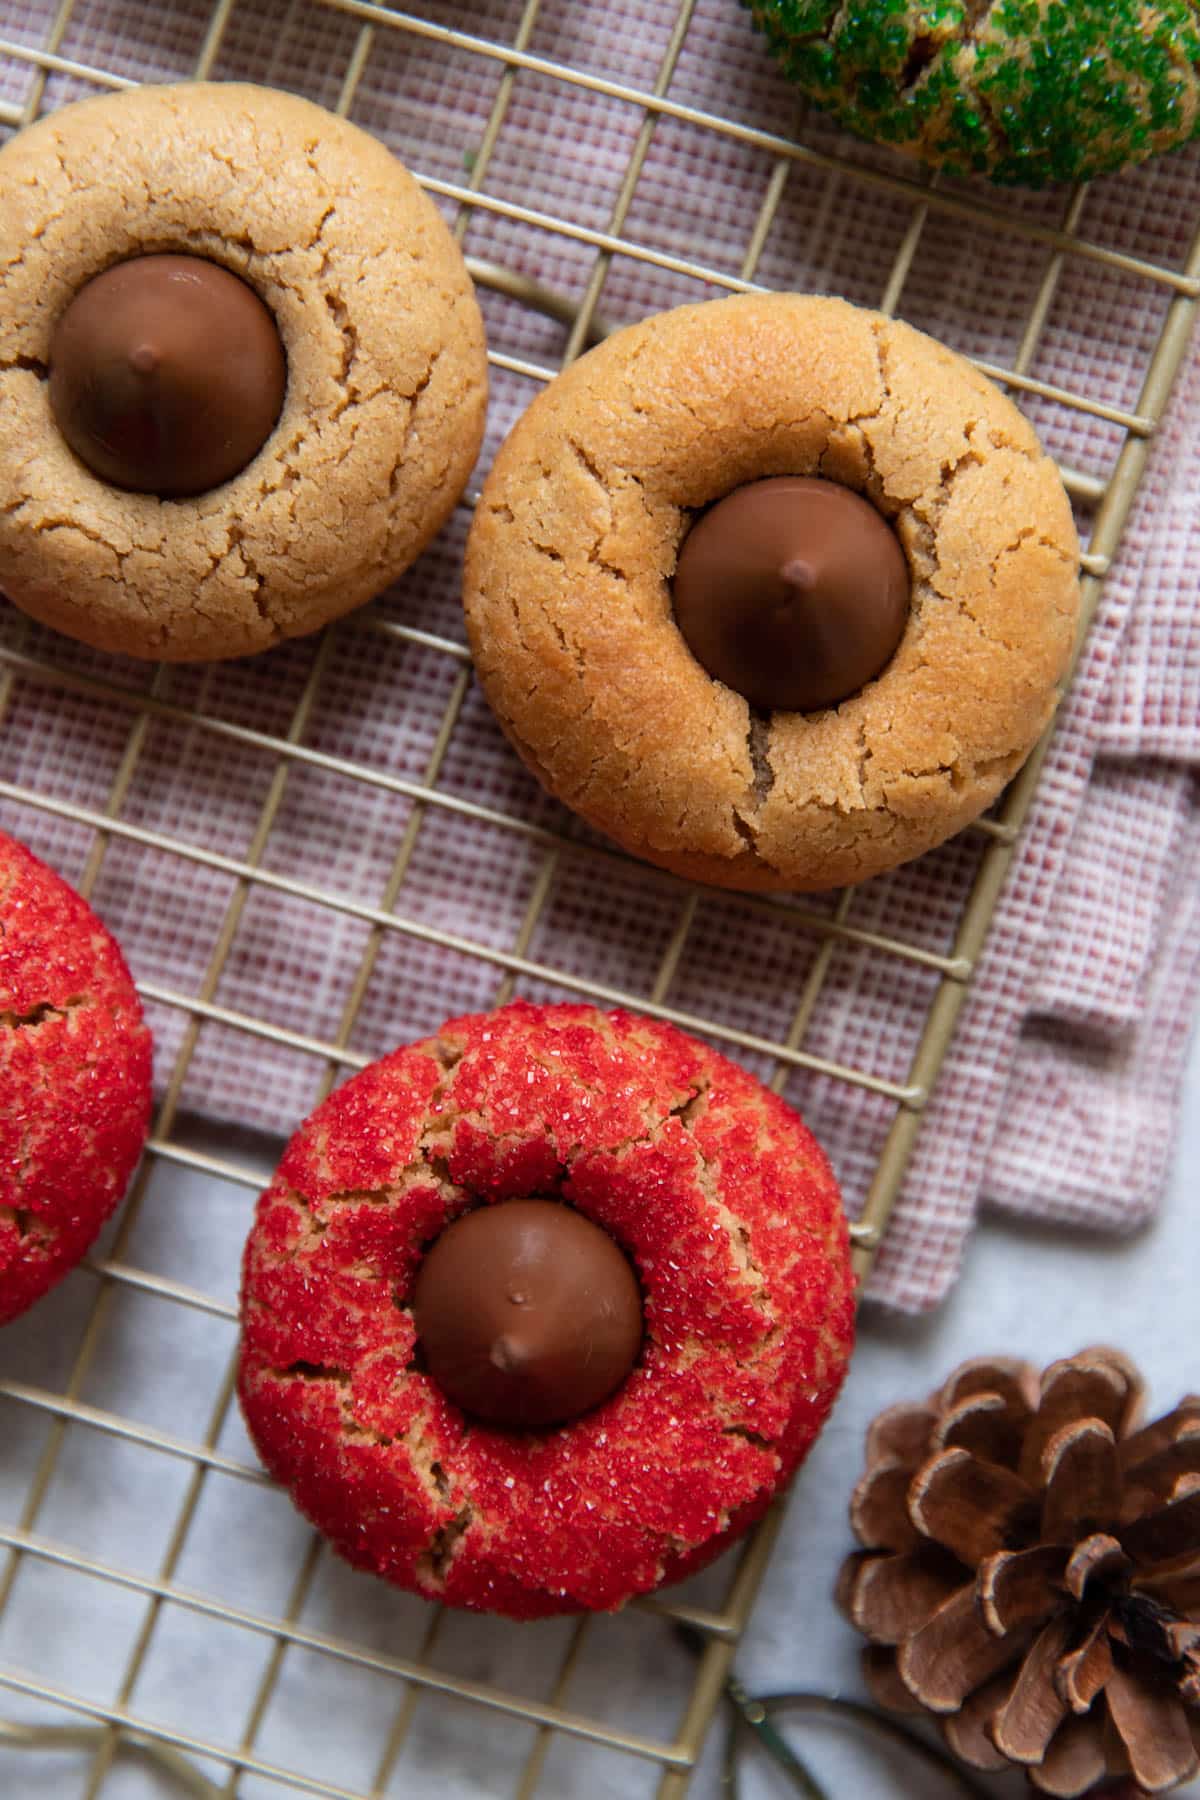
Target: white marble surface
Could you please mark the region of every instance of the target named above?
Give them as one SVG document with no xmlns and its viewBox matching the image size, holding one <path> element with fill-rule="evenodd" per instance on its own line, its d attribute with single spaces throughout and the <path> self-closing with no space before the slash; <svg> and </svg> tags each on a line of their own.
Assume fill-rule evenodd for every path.
<svg viewBox="0 0 1200 1800">
<path fill-rule="evenodd" d="M 1180 1152 L 1170 1198 L 1156 1227 L 1121 1244 L 988 1222 L 977 1233 L 960 1286 L 940 1314 L 917 1323 L 866 1317 L 850 1378 L 833 1420 L 801 1475 L 739 1668 L 755 1689 L 813 1688 L 859 1694 L 855 1638 L 830 1603 L 832 1577 L 850 1542 L 844 1514 L 868 1419 L 887 1402 L 931 1390 L 962 1357 L 989 1351 L 1017 1352 L 1041 1363 L 1101 1339 L 1121 1345 L 1142 1364 L 1159 1410 L 1200 1381 L 1194 1345 L 1196 1275 L 1194 1197 L 1200 1189 L 1200 1049 L 1193 1050 Z M 81 1399 L 195 1443 L 208 1432 L 235 1337 L 231 1321 L 126 1293 L 104 1322 Z M 73 1427 L 35 1529 L 45 1537 L 147 1578 L 161 1574 L 189 1474 L 185 1463 Z M 0 1663 L 105 1704 L 117 1697 L 147 1609 L 144 1595 L 26 1559 L 0 1623 Z M 255 1748 L 269 1762 L 365 1793 L 397 1710 L 396 1686 L 374 1673 L 292 1649 Z M 271 1641 L 171 1606 L 158 1619 L 128 1706 L 137 1715 L 222 1744 L 239 1741 Z M 274 1618 L 285 1607 L 309 1535 L 280 1494 L 210 1473 L 173 1578 L 180 1585 Z M 232 1304 L 251 1196 L 246 1191 L 158 1166 L 125 1258 Z M 500 1717 L 426 1698 L 417 1707 L 404 1754 L 384 1792 L 462 1800 L 514 1794 L 533 1733 Z M 566 1704 L 660 1739 L 672 1735 L 691 1669 L 686 1654 L 643 1616 L 597 1622 Z M 544 1698 L 571 1628 L 568 1621 L 520 1629 L 460 1616 L 449 1621 L 434 1654 L 441 1668 Z M 302 1623 L 394 1656 L 415 1653 L 428 1616 L 423 1605 L 345 1569 L 322 1556 Z M 0 1340 L 0 1376 L 62 1391 L 97 1284 L 81 1272 Z M 835 1800 L 936 1799 L 955 1790 L 861 1748 L 842 1732 L 808 1725 L 796 1736 Z M 651 1767 L 554 1739 L 538 1793 L 564 1800 L 635 1800 L 654 1791 Z M 33 1756 L 0 1747 L 0 1795 L 6 1800 L 83 1800 L 88 1764 L 78 1753 Z M 15 1523 L 48 1427 L 43 1415 L 0 1401 L 0 1522 Z M 118 1764 L 103 1786 L 103 1800 L 176 1800 L 182 1791 L 132 1758 Z M 775 1800 L 793 1791 L 755 1757 L 746 1763 L 742 1800 Z M 222 1452 L 248 1463 L 254 1458 L 233 1411 L 215 1435 Z M 299 1795 L 299 1786 L 248 1775 L 237 1790 L 247 1800 Z M 717 1735 L 692 1790 L 696 1800 L 718 1800 Z M 0 1692 L 0 1718 L 51 1716 L 33 1700 Z M 1022 1781 L 992 1783 L 996 1795 L 1026 1793 Z M 228 1771 L 211 1762 L 206 1770 L 223 1787 Z"/>
</svg>

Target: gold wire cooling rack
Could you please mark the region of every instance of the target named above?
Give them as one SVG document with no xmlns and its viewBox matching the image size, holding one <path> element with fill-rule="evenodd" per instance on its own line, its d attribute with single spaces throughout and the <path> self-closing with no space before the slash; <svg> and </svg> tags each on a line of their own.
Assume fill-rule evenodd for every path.
<svg viewBox="0 0 1200 1800">
<path fill-rule="evenodd" d="M 546 980 L 606 1004 L 629 1004 L 772 1060 L 777 1092 L 797 1067 L 873 1089 L 893 1112 L 853 1237 L 859 1274 L 869 1272 L 955 1025 L 1043 762 L 1043 745 L 978 832 L 982 849 L 952 945 L 944 955 L 850 923 L 848 895 L 831 910 L 789 908 L 790 927 L 817 942 L 786 1033 L 766 1038 L 670 1005 L 701 894 L 675 882 L 679 912 L 647 993 L 637 993 L 529 958 L 529 946 L 561 872 L 576 856 L 602 855 L 549 829 L 437 790 L 471 679 L 466 650 L 454 639 L 370 613 L 324 634 L 285 731 L 261 732 L 171 700 L 167 670 L 137 694 L 55 663 L 37 639 L 0 647 L 0 723 L 21 682 L 100 701 L 122 722 L 123 748 L 103 807 L 87 808 L 24 784 L 0 783 L 0 800 L 85 827 L 91 840 L 79 888 L 90 894 L 113 844 L 127 844 L 229 876 L 230 895 L 205 972 L 189 994 L 146 983 L 146 999 L 185 1017 L 144 1165 L 107 1253 L 92 1259 L 93 1305 L 62 1392 L 0 1378 L 0 1398 L 41 1414 L 47 1430 L 15 1524 L 0 1524 L 0 1624 L 23 1565 L 42 1564 L 124 1590 L 141 1609 L 112 1703 L 101 1703 L 14 1668 L 0 1668 L 0 1686 L 75 1722 L 0 1722 L 0 1748 L 83 1753 L 83 1800 L 107 1788 L 120 1755 L 148 1756 L 179 1793 L 236 1796 L 243 1787 L 362 1800 L 434 1788 L 436 1767 L 418 1788 L 393 1783 L 422 1696 L 519 1722 L 527 1733 L 513 1791 L 525 1798 L 540 1788 L 552 1743 L 601 1745 L 655 1781 L 662 1800 L 679 1800 L 696 1763 L 769 1557 L 779 1517 L 769 1517 L 726 1570 L 712 1605 L 662 1597 L 637 1606 L 632 1627 L 647 1632 L 673 1620 L 698 1630 L 705 1642 L 670 1738 L 634 1733 L 570 1699 L 595 1622 L 572 1622 L 540 1698 L 447 1671 L 437 1656 L 445 1615 L 431 1610 L 413 1655 L 400 1658 L 365 1638 L 314 1631 L 302 1622 L 322 1551 L 310 1540 L 283 1606 L 267 1614 L 185 1587 L 177 1579 L 205 1487 L 217 1476 L 267 1486 L 258 1469 L 219 1448 L 234 1389 L 230 1359 L 203 1441 L 190 1441 L 81 1399 L 110 1314 L 140 1294 L 235 1325 L 233 1307 L 126 1258 L 149 1183 L 164 1166 L 257 1188 L 260 1168 L 195 1146 L 180 1103 L 201 1032 L 215 1026 L 321 1059 L 325 1085 L 368 1060 L 348 1045 L 384 942 L 396 931 L 498 968 L 498 1003 L 520 982 Z M 1037 258 L 1015 356 L 980 366 L 1024 400 L 1054 405 L 1112 428 L 1107 475 L 1062 469 L 1085 526 L 1085 618 L 1091 619 L 1188 341 L 1200 288 L 1200 233 L 1175 267 L 1093 240 L 1082 229 L 1086 190 L 1069 193 L 1057 218 L 947 190 L 899 164 L 869 157 L 828 131 L 787 135 L 671 97 L 672 80 L 696 20 L 697 0 L 679 0 L 650 86 L 531 50 L 554 0 L 525 0 L 507 42 L 462 31 L 429 6 L 423 18 L 358 0 L 218 0 L 202 17 L 189 72 L 198 78 L 233 73 L 222 61 L 239 9 L 257 9 L 281 34 L 302 33 L 317 16 L 337 15 L 348 31 L 333 104 L 349 115 L 379 54 L 418 40 L 495 79 L 491 102 L 462 181 L 416 171 L 452 213 L 460 242 L 482 218 L 527 228 L 549 245 L 571 243 L 589 262 L 573 299 L 490 258 L 469 258 L 479 284 L 558 321 L 566 332 L 555 362 L 566 363 L 609 328 L 598 310 L 610 270 L 624 259 L 719 292 L 752 289 L 789 179 L 838 180 L 871 194 L 898 222 L 876 305 L 896 313 L 924 236 L 949 222 L 968 229 L 975 220 Z M 448 697 L 421 781 L 409 781 L 306 747 L 304 737 L 331 643 L 343 631 L 367 631 L 422 646 L 452 665 Z M 323 1041 L 216 1003 L 215 995 L 251 900 L 285 894 L 341 911 L 364 927 L 363 950 L 337 1034 Z M 638 125 L 603 229 L 487 190 L 517 82 L 600 97 Z M 187 1472 L 165 1552 L 154 1576 L 110 1564 L 40 1533 L 49 1494 L 74 1434 L 100 1433 L 180 1463 Z M 518 933 L 507 950 L 471 941 L 395 912 L 424 820 L 445 807 L 533 840 L 543 857 Z M 667 123 L 759 153 L 769 171 L 736 274 L 655 244 L 653 230 L 626 231 L 655 136 Z M 379 904 L 366 906 L 271 870 L 267 853 L 290 778 L 307 765 L 345 782 L 370 782 L 412 803 Z M 273 771 L 248 842 L 220 854 L 122 817 L 153 723 L 166 720 L 269 756 Z M 301 1654 L 391 1684 L 391 1714 L 369 1783 L 351 1788 L 269 1758 L 259 1744 L 287 1657 Z M 1145 284 L 1162 295 L 1161 328 L 1139 364 L 1136 401 L 1130 406 L 1042 380 L 1031 372 L 1066 271 L 1081 264 Z M 923 1030 L 905 1080 L 892 1083 L 805 1050 L 805 1034 L 838 944 L 918 962 L 934 977 Z M 236 1744 L 139 1713 L 133 1701 L 173 1608 L 251 1634 L 268 1647 Z M 71 29 L 91 0 L 61 0 L 43 31 L 0 38 L 0 61 L 28 76 L 21 100 L 0 103 L 0 124 L 20 128 L 62 97 L 132 83 L 139 66 L 103 66 L 71 52 Z M 552 377 L 552 365 L 493 350 L 492 363 L 536 384 Z"/>
</svg>

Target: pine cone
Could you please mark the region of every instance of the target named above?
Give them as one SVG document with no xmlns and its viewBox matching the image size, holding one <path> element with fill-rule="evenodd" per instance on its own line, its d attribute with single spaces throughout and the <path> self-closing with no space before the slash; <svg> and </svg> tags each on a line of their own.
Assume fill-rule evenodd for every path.
<svg viewBox="0 0 1200 1800">
<path fill-rule="evenodd" d="M 1144 1386 L 1136 1369 L 1116 1351 L 1093 1348 L 1039 1373 L 1020 1361 L 980 1359 L 961 1366 L 929 1402 L 890 1407 L 868 1428 L 866 1470 L 851 1499 L 851 1524 L 865 1550 L 847 1559 L 838 1582 L 839 1605 L 870 1642 L 865 1662 L 874 1697 L 888 1709 L 938 1714 L 951 1750 L 979 1769 L 1025 1766 L 1034 1787 L 1052 1795 L 1077 1796 L 1106 1776 L 1129 1776 L 1148 1794 L 1162 1793 L 1197 1772 L 1200 1741 L 1200 1397 L 1189 1397 L 1161 1421 L 1137 1430 Z"/>
</svg>

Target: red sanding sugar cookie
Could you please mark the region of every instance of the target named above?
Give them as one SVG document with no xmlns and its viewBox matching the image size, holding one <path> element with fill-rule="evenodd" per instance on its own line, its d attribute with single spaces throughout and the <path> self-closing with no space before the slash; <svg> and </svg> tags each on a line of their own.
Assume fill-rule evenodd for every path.
<svg viewBox="0 0 1200 1800">
<path fill-rule="evenodd" d="M 78 1262 L 123 1196 L 144 1144 L 149 1122 L 152 1056 L 150 1034 L 120 949 L 83 899 L 19 843 L 0 832 L 0 1324 L 10 1321 L 51 1288 Z"/>
<path fill-rule="evenodd" d="M 824 1154 L 798 1116 L 744 1071 L 666 1024 L 582 1006 L 516 1005 L 451 1021 L 433 1038 L 380 1059 L 324 1101 L 295 1136 L 259 1206 L 244 1258 L 240 1397 L 263 1463 L 351 1563 L 435 1600 L 521 1618 L 619 1605 L 703 1565 L 762 1513 L 811 1445 L 838 1393 L 853 1340 L 853 1281 L 840 1194 Z M 646 1333 L 637 1366 L 609 1400 L 561 1427 L 504 1431 L 465 1417 L 424 1371 L 410 1305 L 421 1256 L 447 1223 L 470 1208 L 525 1196 L 563 1201 L 608 1231 L 630 1258 L 641 1282 Z"/>
</svg>

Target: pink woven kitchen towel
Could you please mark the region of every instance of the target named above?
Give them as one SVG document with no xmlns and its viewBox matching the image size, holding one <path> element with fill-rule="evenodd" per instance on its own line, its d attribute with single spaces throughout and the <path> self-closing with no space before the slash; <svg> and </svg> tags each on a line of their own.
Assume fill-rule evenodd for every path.
<svg viewBox="0 0 1200 1800">
<path fill-rule="evenodd" d="M 1193 356 L 1183 373 L 1072 694 L 1063 708 L 1038 797 L 995 922 L 980 976 L 920 1141 L 896 1225 L 879 1261 L 885 1296 L 919 1307 L 945 1289 L 981 1201 L 1032 1219 L 1127 1232 L 1152 1216 L 1169 1175 L 1182 1081 L 1200 981 L 1200 675 L 1200 360 Z M 942 1194 L 942 1207 L 922 1207 L 918 1196 Z"/>
<path fill-rule="evenodd" d="M 508 953 L 524 956 L 516 990 L 561 998 L 591 984 L 647 1001 L 684 918 L 682 886 L 611 855 L 541 794 L 503 742 L 474 686 L 457 705 L 461 659 L 432 644 L 348 629 L 235 666 L 165 672 L 101 657 L 27 625 L 0 602 L 0 647 L 20 656 L 0 729 L 0 819 L 78 879 L 95 834 L 55 805 L 115 816 L 91 890 L 152 998 L 160 1088 L 174 1077 L 181 1122 L 194 1113 L 284 1134 L 313 1101 L 328 1071 L 319 1047 L 340 1040 L 362 1058 L 496 999 Z M 1014 233 L 1010 220 L 1056 229 L 1070 197 L 946 187 L 957 206 L 921 215 L 908 164 L 849 142 L 818 117 L 802 118 L 735 0 L 698 0 L 680 43 L 676 0 L 541 0 L 526 49 L 597 84 L 562 81 L 551 68 L 520 71 L 488 166 L 476 162 L 504 69 L 463 42 L 361 23 L 314 0 L 235 0 L 216 43 L 215 77 L 266 80 L 335 105 L 355 56 L 367 51 L 351 114 L 432 182 L 449 218 L 472 171 L 505 212 L 474 210 L 465 247 L 578 301 L 601 275 L 600 314 L 614 323 L 718 291 L 696 269 L 739 276 L 764 203 L 777 200 L 753 278 L 878 305 L 900 252 L 914 249 L 897 310 L 963 352 L 1012 368 L 1043 276 L 1053 280 L 1028 372 L 1044 387 L 1020 398 L 1063 466 L 1107 478 L 1147 372 L 1170 293 L 1143 265 L 1182 270 L 1200 213 L 1200 155 L 1191 151 L 1091 189 L 1077 229 L 1119 260 L 1073 255 L 1054 265 L 1053 242 Z M 913 1311 L 933 1306 L 951 1286 L 980 1205 L 1107 1230 L 1130 1229 L 1151 1214 L 1163 1188 L 1200 968 L 1199 635 L 1194 606 L 1200 554 L 1200 371 L 1193 360 L 1181 380 L 1048 760 L 1038 799 L 870 1287 L 878 1301 Z M 821 943 L 781 905 L 711 893 L 690 918 L 677 968 L 659 999 L 720 1031 L 785 1038 Z M 807 1028 L 806 1048 L 872 1081 L 905 1084 L 936 979 L 927 967 L 859 942 L 837 946 Z M 208 0 L 77 0 L 56 53 L 68 62 L 135 80 L 190 75 L 216 13 Z M 854 893 L 849 924 L 945 955 L 982 850 L 971 832 L 932 856 Z M 786 1089 L 828 1146 L 853 1208 L 862 1203 L 894 1106 L 871 1087 L 797 1069 Z M 499 353 L 484 464 L 538 385 L 515 364 L 554 366 L 566 339 L 562 326 L 485 290 L 489 341 Z M 377 612 L 461 644 L 457 588 L 466 509 Z M 425 23 L 509 45 L 530 15 L 524 0 L 439 0 L 416 9 Z M 56 0 L 0 0 L 0 36 L 32 48 L 47 43 Z M 620 94 L 657 85 L 683 107 L 734 122 L 721 134 L 694 117 L 665 117 L 640 147 L 641 111 Z M 548 229 L 549 217 L 620 238 L 688 268 L 657 266 Z M 744 127 L 799 134 L 819 159 L 787 170 Z M 0 103 L 24 104 L 34 67 L 0 51 Z M 270 740 L 291 735 L 304 753 L 279 784 Z M 93 90 L 79 75 L 51 75 L 46 106 Z M 200 992 L 210 1008 L 193 1039 L 180 1001 Z M 548 867 L 547 826 L 583 847 Z M 143 729 L 128 698 L 152 688 L 156 711 Z M 637 149 L 646 155 L 631 199 L 622 184 Z M 373 931 L 372 919 L 391 913 L 406 929 Z M 745 1062 L 767 1075 L 771 1061 L 741 1047 Z"/>
</svg>

